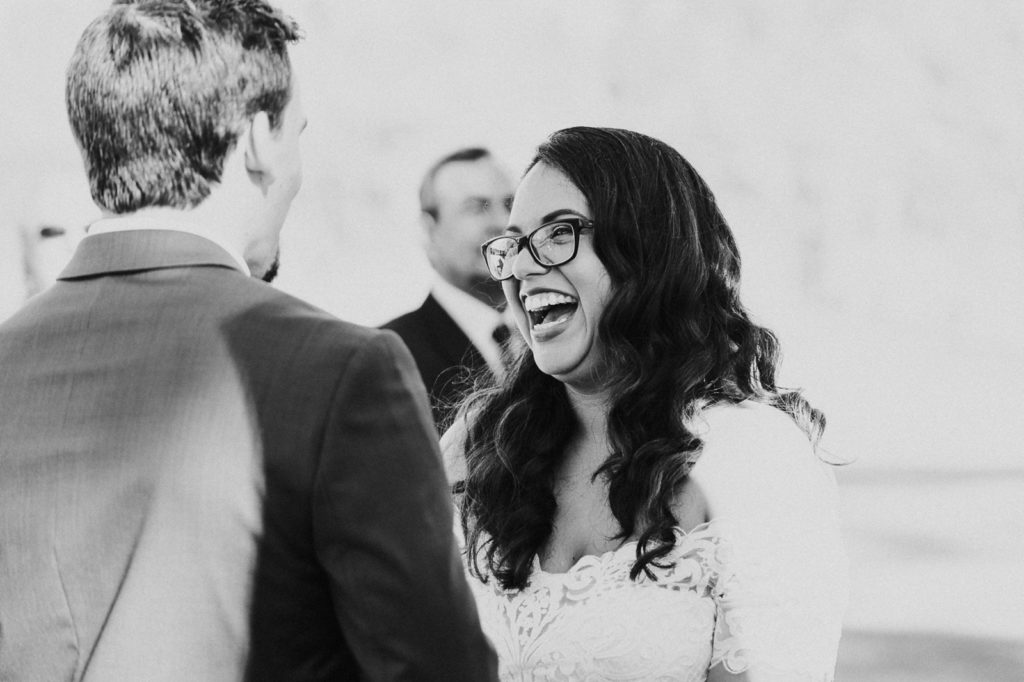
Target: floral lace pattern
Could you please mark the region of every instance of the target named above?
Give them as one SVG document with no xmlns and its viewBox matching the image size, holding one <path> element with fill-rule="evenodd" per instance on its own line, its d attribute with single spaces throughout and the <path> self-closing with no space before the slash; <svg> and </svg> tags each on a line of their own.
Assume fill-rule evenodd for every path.
<svg viewBox="0 0 1024 682">
<path fill-rule="evenodd" d="M 688 532 L 678 531 L 671 557 L 673 564 L 664 568 L 652 567 L 653 579 L 641 574 L 635 582 L 628 575 L 635 558 L 635 541 L 600 556 L 586 556 L 565 573 L 545 573 L 536 557 L 529 585 L 522 591 L 506 591 L 494 579 L 485 584 L 471 576 L 484 630 L 498 651 L 503 681 L 633 680 L 692 682 L 705 681 L 709 668 L 719 664 L 731 672 L 756 671 L 757 679 L 783 682 L 832 680 L 846 592 L 846 562 L 835 529 L 825 526 L 795 538 L 780 538 L 753 520 L 745 523 L 715 520 Z"/>
</svg>

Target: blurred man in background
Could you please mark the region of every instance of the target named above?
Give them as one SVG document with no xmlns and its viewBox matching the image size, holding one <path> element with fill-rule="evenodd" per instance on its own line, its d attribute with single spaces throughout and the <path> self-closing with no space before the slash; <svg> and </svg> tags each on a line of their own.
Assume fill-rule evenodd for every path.
<svg viewBox="0 0 1024 682">
<path fill-rule="evenodd" d="M 33 184 L 19 183 L 17 187 L 5 187 L 0 182 L 0 204 L 4 209 L 0 219 L 0 323 L 21 307 L 27 299 L 53 284 L 68 261 L 77 245 L 85 235 L 85 225 L 98 215 L 97 207 L 92 202 L 80 169 L 73 173 L 63 169 L 58 171 L 51 169 L 43 177 L 35 179 Z"/>
<path fill-rule="evenodd" d="M 86 182 L 79 169 L 74 175 L 66 168 L 58 172 L 51 172 L 37 181 L 25 200 L 19 221 L 23 255 L 26 292 L 28 296 L 33 296 L 52 285 L 66 266 L 80 241 L 85 237 L 87 225 L 98 217 L 99 211 L 91 199 Z"/>
<path fill-rule="evenodd" d="M 451 504 L 423 389 L 410 356 L 395 335 L 342 322 L 263 283 L 277 270 L 279 234 L 302 177 L 299 138 L 306 121 L 287 50 L 298 34 L 294 23 L 262 0 L 142 0 L 116 3 L 85 30 L 68 69 L 66 97 L 72 128 L 85 160 L 93 199 L 104 211 L 57 280 L 0 326 L 0 680 L 68 680 L 492 680 L 497 676 L 493 652 L 483 636 L 455 546 Z"/>
<path fill-rule="evenodd" d="M 56 281 L 59 275 L 70 259 L 78 242 L 84 237 L 84 230 L 80 227 L 70 227 L 50 221 L 45 221 L 23 226 L 21 233 L 26 295 L 32 296 L 42 291 Z"/>
<path fill-rule="evenodd" d="M 0 269 L 0 323 L 21 306 L 28 294 L 28 264 L 23 242 L 20 231 L 8 226 L 0 218 L 0 264 L 4 265 Z M 0 196 L 0 203 L 4 198 Z"/>
<path fill-rule="evenodd" d="M 483 242 L 502 233 L 507 226 L 514 186 L 508 174 L 486 148 L 465 148 L 439 159 L 426 173 L 420 189 L 421 220 L 425 238 L 427 257 L 436 274 L 430 293 L 420 308 L 388 322 L 382 327 L 397 332 L 410 349 L 429 393 L 435 425 L 441 432 L 446 428 L 459 398 L 468 387 L 473 373 L 487 368 L 496 373 L 502 373 L 502 346 L 508 337 L 508 327 L 501 312 L 505 302 L 500 284 L 489 277 L 479 248 Z"/>
</svg>

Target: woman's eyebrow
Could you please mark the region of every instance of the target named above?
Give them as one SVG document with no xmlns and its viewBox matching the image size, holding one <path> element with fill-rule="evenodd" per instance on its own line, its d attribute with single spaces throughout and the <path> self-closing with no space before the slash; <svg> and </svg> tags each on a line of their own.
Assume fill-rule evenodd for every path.
<svg viewBox="0 0 1024 682">
<path fill-rule="evenodd" d="M 572 209 L 564 208 L 562 209 L 558 209 L 547 214 L 542 217 L 540 222 L 543 224 L 551 221 L 566 214 L 571 214 L 583 218 L 587 218 L 584 215 Z"/>
<path fill-rule="evenodd" d="M 540 220 L 540 224 L 544 224 L 552 221 L 567 214 L 573 215 L 585 219 L 589 219 L 588 217 L 573 209 L 565 208 L 557 209 L 542 216 Z M 513 231 L 523 235 L 524 231 L 520 227 L 510 224 L 506 229 L 507 233 Z"/>
</svg>

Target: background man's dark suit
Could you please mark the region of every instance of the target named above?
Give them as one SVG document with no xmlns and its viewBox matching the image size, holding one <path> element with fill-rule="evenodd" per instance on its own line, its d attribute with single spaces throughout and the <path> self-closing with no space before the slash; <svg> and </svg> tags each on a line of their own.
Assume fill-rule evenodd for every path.
<svg viewBox="0 0 1024 682">
<path fill-rule="evenodd" d="M 88 236 L 58 283 L 0 326 L 0 680 L 236 680 L 326 680 L 358 679 L 357 663 L 370 679 L 494 679 L 493 655 L 484 639 L 453 543 L 451 507 L 423 391 L 408 353 L 393 334 L 347 324 L 239 272 L 227 253 L 203 237 L 166 230 L 141 230 Z"/>
<path fill-rule="evenodd" d="M 487 367 L 487 363 L 466 335 L 433 296 L 428 296 L 420 308 L 405 314 L 385 324 L 382 328 L 397 332 L 411 352 L 429 394 L 434 423 L 442 430 L 447 427 L 459 400 L 472 383 L 472 375 Z"/>
</svg>

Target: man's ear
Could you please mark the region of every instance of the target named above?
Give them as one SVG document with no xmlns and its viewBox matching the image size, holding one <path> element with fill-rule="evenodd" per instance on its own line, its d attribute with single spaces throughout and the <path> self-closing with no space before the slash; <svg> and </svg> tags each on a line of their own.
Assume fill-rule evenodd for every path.
<svg viewBox="0 0 1024 682">
<path fill-rule="evenodd" d="M 245 162 L 246 168 L 251 178 L 265 188 L 274 181 L 274 163 L 276 147 L 276 139 L 271 128 L 268 115 L 264 111 L 260 111 L 253 118 L 245 134 Z"/>
<path fill-rule="evenodd" d="M 425 210 L 420 210 L 420 217 L 421 233 L 420 231 L 421 244 L 428 257 L 428 259 L 433 265 L 436 251 L 435 236 L 438 224 L 437 220 L 432 214 Z"/>
<path fill-rule="evenodd" d="M 437 220 L 431 213 L 426 210 L 420 210 L 420 221 L 424 234 L 428 237 L 432 236 L 437 226 Z"/>
</svg>

